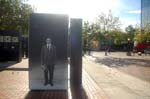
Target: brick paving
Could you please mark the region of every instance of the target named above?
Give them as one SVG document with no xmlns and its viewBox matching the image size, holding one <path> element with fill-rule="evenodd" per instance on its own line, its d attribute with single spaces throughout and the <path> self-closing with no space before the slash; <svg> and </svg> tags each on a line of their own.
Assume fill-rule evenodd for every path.
<svg viewBox="0 0 150 99">
<path fill-rule="evenodd" d="M 88 74 L 84 69 L 83 72 L 83 87 L 85 90 L 88 98 L 86 99 L 108 99 L 108 98 L 104 92 L 94 81 Z"/>
<path fill-rule="evenodd" d="M 49 91 L 30 91 L 28 87 L 29 82 L 28 79 L 28 59 L 24 59 L 21 63 L 17 63 L 17 64 L 9 62 L 9 66 L 8 68 L 6 63 L 0 63 L 1 68 L 0 69 L 0 99 L 72 99 L 72 98 L 68 96 L 70 95 L 69 91 L 61 91 L 57 90 Z M 107 99 L 107 98 L 103 92 L 98 86 L 86 72 L 86 71 L 83 70 L 83 82 L 82 95 L 81 97 L 77 97 L 77 99 Z"/>
</svg>

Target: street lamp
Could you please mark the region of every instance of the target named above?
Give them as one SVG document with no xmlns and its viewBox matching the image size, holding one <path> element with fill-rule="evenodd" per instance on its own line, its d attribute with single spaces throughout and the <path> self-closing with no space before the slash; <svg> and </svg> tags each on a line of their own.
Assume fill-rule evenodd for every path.
<svg viewBox="0 0 150 99">
<path fill-rule="evenodd" d="M 130 41 L 130 38 L 128 38 L 128 41 Z"/>
<path fill-rule="evenodd" d="M 148 45 L 150 41 L 149 40 L 145 41 L 147 42 Z"/>
<path fill-rule="evenodd" d="M 91 33 L 89 32 L 87 33 L 88 37 L 87 40 L 88 46 L 87 50 L 88 48 L 88 55 L 90 55 L 90 49 L 91 51 L 90 46 L 91 46 L 90 43 L 90 37 Z"/>
<path fill-rule="evenodd" d="M 127 47 L 128 51 L 127 52 L 127 56 L 131 56 L 131 45 L 130 38 L 127 39 L 128 43 L 127 41 Z"/>
<path fill-rule="evenodd" d="M 112 40 L 111 35 L 110 37 L 107 33 L 105 36 L 106 36 L 105 40 L 106 38 L 105 51 L 105 56 L 107 56 L 107 52 L 109 52 L 110 55 L 111 45 L 111 38 Z"/>
</svg>

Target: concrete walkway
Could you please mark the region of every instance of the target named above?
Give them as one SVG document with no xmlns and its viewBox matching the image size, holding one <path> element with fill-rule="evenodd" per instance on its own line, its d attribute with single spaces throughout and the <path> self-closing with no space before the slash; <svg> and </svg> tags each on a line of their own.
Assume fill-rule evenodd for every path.
<svg viewBox="0 0 150 99">
<path fill-rule="evenodd" d="M 83 67 L 87 72 L 104 92 L 107 96 L 110 99 L 150 99 L 150 83 L 144 80 L 138 78 L 132 75 L 130 75 L 126 73 L 120 71 L 114 68 L 112 68 L 108 66 L 105 64 L 96 63 L 94 58 L 90 56 L 84 56 L 83 61 L 84 64 Z M 97 53 L 96 55 L 98 55 Z"/>
<path fill-rule="evenodd" d="M 145 78 L 149 80 L 140 79 L 144 76 L 138 77 L 140 76 L 135 76 L 136 73 L 133 75 L 123 72 L 119 70 L 115 66 L 119 64 L 120 68 L 125 68 L 121 66 L 124 64 L 127 65 L 134 65 L 130 63 L 132 62 L 128 62 L 129 60 L 126 62 L 123 61 L 124 57 L 122 53 L 120 58 L 118 54 L 116 57 L 113 53 L 109 56 L 103 56 L 99 53 L 95 53 L 94 57 L 92 56 L 87 56 L 83 57 L 83 86 L 81 92 L 81 96 L 76 98 L 79 99 L 150 99 L 150 86 L 149 77 Z M 28 65 L 28 59 L 22 59 L 24 60 L 20 63 L 16 63 L 18 64 L 12 62 L 6 63 L 0 63 L 0 66 L 7 67 L 5 68 L 0 68 L 0 99 L 71 99 L 69 90 L 67 91 L 30 91 L 28 87 L 28 81 L 29 83 L 28 76 L 28 70 L 29 72 Z M 107 59 L 104 60 L 99 62 L 95 61 L 96 57 L 101 58 L 105 57 Z M 146 76 L 150 76 L 150 72 L 146 71 Z M 142 63 L 139 65 L 143 66 L 146 65 Z M 145 59 L 149 60 L 149 56 Z M 146 70 L 149 70 L 148 66 L 147 68 L 146 66 Z M 110 61 L 111 57 L 112 57 L 112 61 Z M 135 60 L 133 62 L 137 63 Z M 111 68 L 114 66 L 116 68 Z M 120 62 L 123 62 L 123 63 L 120 64 Z M 106 66 L 106 65 L 110 65 L 111 66 Z M 119 57 L 119 61 L 118 63 L 118 59 Z M 117 63 L 113 63 L 113 61 L 115 62 Z M 142 57 L 137 57 L 140 58 Z M 116 60 L 117 57 L 117 62 Z M 133 64 L 136 65 L 138 64 Z M 128 70 L 131 68 L 127 69 Z"/>
</svg>

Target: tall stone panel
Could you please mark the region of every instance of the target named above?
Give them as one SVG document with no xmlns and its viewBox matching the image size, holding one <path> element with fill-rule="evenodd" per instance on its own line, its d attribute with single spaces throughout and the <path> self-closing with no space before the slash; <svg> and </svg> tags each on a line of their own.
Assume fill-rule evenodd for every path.
<svg viewBox="0 0 150 99">
<path fill-rule="evenodd" d="M 70 50 L 70 83 L 72 87 L 81 87 L 82 81 L 82 19 L 71 19 L 70 22 L 70 42 L 71 40 L 70 48 L 71 52 Z"/>
<path fill-rule="evenodd" d="M 29 88 L 32 90 L 43 90 L 59 89 L 66 90 L 68 86 L 68 67 L 67 56 L 68 36 L 68 17 L 67 15 L 55 14 L 45 14 L 35 13 L 30 15 L 30 26 L 29 45 L 29 70 L 30 68 L 29 77 Z M 54 85 L 52 86 L 49 84 L 45 86 L 44 83 L 44 72 L 41 67 L 41 53 L 42 45 L 43 47 L 46 43 L 46 39 L 49 38 L 52 40 L 52 44 L 55 45 L 56 49 L 56 55 L 57 59 L 56 60 L 56 64 L 54 67 L 54 74 L 53 81 Z"/>
</svg>

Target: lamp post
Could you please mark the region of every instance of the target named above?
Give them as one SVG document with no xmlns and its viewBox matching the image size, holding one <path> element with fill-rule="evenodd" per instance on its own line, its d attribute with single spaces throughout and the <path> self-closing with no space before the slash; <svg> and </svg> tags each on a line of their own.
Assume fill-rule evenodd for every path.
<svg viewBox="0 0 150 99">
<path fill-rule="evenodd" d="M 113 37 L 109 36 L 108 43 L 108 51 L 110 55 L 112 44 L 112 38 Z"/>
<path fill-rule="evenodd" d="M 110 43 L 110 39 L 108 35 L 109 34 L 104 35 L 106 36 L 105 41 L 106 39 L 105 48 L 105 56 L 107 56 L 107 52 L 109 52 Z"/>
<path fill-rule="evenodd" d="M 89 32 L 87 33 L 88 37 L 87 39 L 88 49 L 87 47 L 88 51 L 88 55 L 92 54 L 90 52 L 91 50 L 90 45 L 91 47 L 90 41 L 90 37 L 91 33 Z"/>
<path fill-rule="evenodd" d="M 145 41 L 147 42 L 147 46 L 148 45 L 150 41 L 149 40 Z"/>
<path fill-rule="evenodd" d="M 127 41 L 127 50 L 128 48 L 127 52 L 127 56 L 131 56 L 131 45 L 130 38 L 128 38 Z"/>
<path fill-rule="evenodd" d="M 148 39 L 146 42 L 147 44 L 146 50 L 147 48 L 149 51 L 150 47 L 150 44 L 149 46 L 150 42 Z"/>
</svg>

